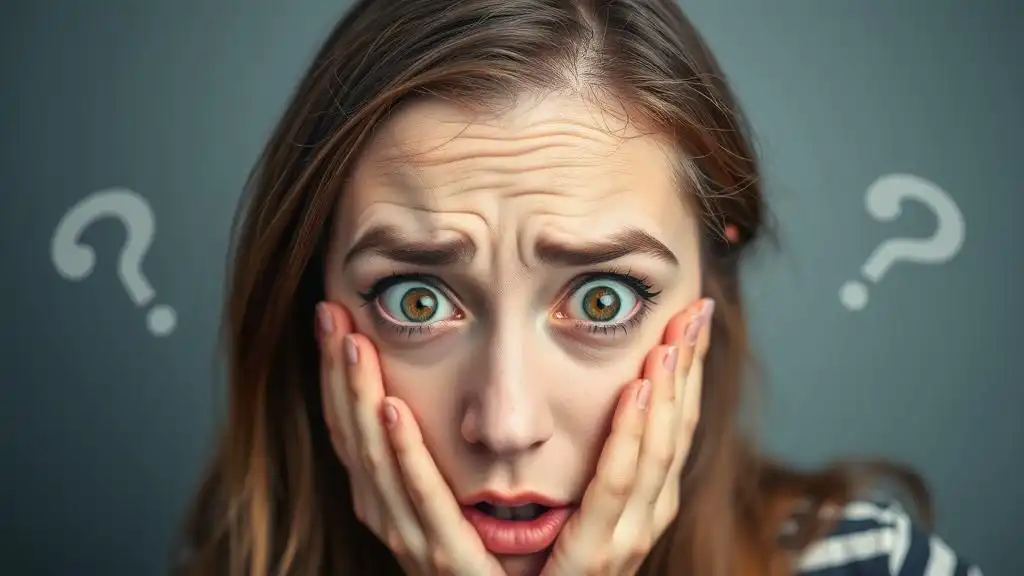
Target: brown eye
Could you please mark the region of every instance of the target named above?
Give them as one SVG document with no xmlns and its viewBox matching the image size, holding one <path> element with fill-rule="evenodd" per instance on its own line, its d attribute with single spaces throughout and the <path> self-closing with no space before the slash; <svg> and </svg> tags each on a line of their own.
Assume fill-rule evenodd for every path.
<svg viewBox="0 0 1024 576">
<path fill-rule="evenodd" d="M 443 292 L 423 282 L 417 281 L 406 281 L 394 285 L 382 293 L 379 298 L 379 305 L 393 320 L 402 323 L 427 324 L 450 319 L 457 316 L 457 310 Z"/>
<path fill-rule="evenodd" d="M 589 290 L 583 297 L 582 302 L 582 308 L 588 320 L 603 322 L 613 319 L 621 306 L 621 301 L 617 294 L 612 290 L 603 286 L 599 286 Z"/>
<path fill-rule="evenodd" d="M 637 305 L 638 297 L 633 290 L 623 282 L 608 278 L 601 278 L 584 283 L 573 291 L 569 299 L 567 312 L 570 317 L 585 322 L 599 324 L 616 324 L 622 322 L 632 315 Z"/>
<path fill-rule="evenodd" d="M 431 290 L 423 288 L 413 288 L 404 293 L 401 299 L 401 310 L 406 319 L 416 322 L 424 322 L 429 320 L 436 314 L 438 307 L 438 303 Z"/>
</svg>

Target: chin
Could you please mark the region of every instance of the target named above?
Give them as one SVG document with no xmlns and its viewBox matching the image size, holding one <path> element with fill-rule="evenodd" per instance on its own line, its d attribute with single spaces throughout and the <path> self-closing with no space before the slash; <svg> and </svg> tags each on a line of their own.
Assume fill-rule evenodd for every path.
<svg viewBox="0 0 1024 576">
<path fill-rule="evenodd" d="M 549 555 L 549 550 L 529 555 L 503 556 L 497 557 L 503 569 L 508 576 L 535 576 L 539 575 Z"/>
</svg>

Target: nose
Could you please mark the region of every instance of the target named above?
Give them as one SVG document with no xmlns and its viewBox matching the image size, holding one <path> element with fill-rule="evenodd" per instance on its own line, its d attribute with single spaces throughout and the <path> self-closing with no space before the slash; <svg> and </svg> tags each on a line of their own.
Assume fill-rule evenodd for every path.
<svg viewBox="0 0 1024 576">
<path fill-rule="evenodd" d="M 464 439 L 470 443 L 481 446 L 499 457 L 509 457 L 536 449 L 553 436 L 554 422 L 544 393 L 543 376 L 532 372 L 522 344 L 513 344 L 507 340 L 489 345 L 487 354 L 481 356 L 485 360 L 477 364 L 461 428 Z M 515 338 L 521 343 L 523 338 Z"/>
</svg>

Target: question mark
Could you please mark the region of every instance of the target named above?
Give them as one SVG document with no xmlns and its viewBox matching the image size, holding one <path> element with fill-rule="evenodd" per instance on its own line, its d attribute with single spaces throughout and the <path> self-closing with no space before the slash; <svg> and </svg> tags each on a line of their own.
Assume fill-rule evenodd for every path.
<svg viewBox="0 0 1024 576">
<path fill-rule="evenodd" d="M 885 241 L 875 250 L 862 267 L 862 274 L 873 283 L 877 283 L 898 261 L 928 264 L 936 264 L 948 262 L 958 253 L 963 244 L 965 236 L 965 223 L 962 213 L 949 194 L 932 182 L 909 174 L 889 174 L 878 179 L 868 188 L 865 198 L 867 211 L 875 220 L 888 222 L 900 217 L 902 202 L 909 199 L 923 203 L 935 214 L 938 223 L 935 233 L 928 239 L 914 239 L 896 238 Z M 840 302 L 851 311 L 863 310 L 868 302 L 868 288 L 864 283 L 857 281 L 848 281 L 842 287 L 839 293 Z"/>
<path fill-rule="evenodd" d="M 156 293 L 141 272 L 142 261 L 154 238 L 155 224 L 152 210 L 144 198 L 130 190 L 122 188 L 112 188 L 93 193 L 79 202 L 63 216 L 55 231 L 51 244 L 51 258 L 59 274 L 67 280 L 79 281 L 88 277 L 94 269 L 96 261 L 95 251 L 90 247 L 80 243 L 80 235 L 96 221 L 111 217 L 119 219 L 127 231 L 127 240 L 120 254 L 118 264 L 118 276 L 130 298 L 139 308 L 150 304 Z M 173 332 L 176 324 L 176 311 L 168 305 L 155 305 L 147 313 L 147 328 L 154 336 L 166 336 Z"/>
</svg>

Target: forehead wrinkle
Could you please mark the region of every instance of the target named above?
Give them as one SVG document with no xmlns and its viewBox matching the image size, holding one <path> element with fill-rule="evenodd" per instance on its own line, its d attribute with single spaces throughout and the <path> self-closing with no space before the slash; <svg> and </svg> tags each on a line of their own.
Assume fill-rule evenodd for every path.
<svg viewBox="0 0 1024 576">
<path fill-rule="evenodd" d="M 625 162 L 575 159 L 571 162 L 549 162 L 539 159 L 536 164 L 514 166 L 502 164 L 486 167 L 478 167 L 471 165 L 452 167 L 444 176 L 445 182 L 428 182 L 427 171 L 407 166 L 402 167 L 395 165 L 388 170 L 384 184 L 404 198 L 409 206 L 432 212 L 459 212 L 458 210 L 440 209 L 440 204 L 446 200 L 479 192 L 498 195 L 503 199 L 520 199 L 530 197 L 566 197 L 589 203 L 602 201 L 605 197 L 615 193 L 610 191 L 594 195 L 594 188 L 580 189 L 575 172 L 601 166 L 607 166 L 610 173 L 626 169 Z M 593 176 L 585 173 L 579 176 L 589 179 Z M 398 206 L 402 202 L 392 202 Z"/>
<path fill-rule="evenodd" d="M 588 115 L 589 121 L 568 116 L 552 118 L 544 115 L 514 114 L 484 121 L 468 118 L 446 119 L 437 114 L 423 113 L 413 116 L 407 113 L 392 115 L 377 141 L 378 147 L 384 159 L 416 163 L 422 161 L 428 164 L 462 159 L 458 153 L 448 159 L 443 150 L 453 143 L 464 143 L 474 149 L 490 144 L 501 145 L 529 140 L 546 142 L 566 137 L 606 145 L 646 135 L 643 131 L 636 129 L 628 118 L 621 119 L 622 127 L 614 127 L 598 119 L 592 110 Z M 452 133 L 431 138 L 413 138 L 412 134 L 432 131 L 435 127 L 453 125 Z M 509 155 L 528 153 L 539 145 L 533 144 L 509 151 Z M 434 153 L 440 153 L 438 159 L 428 158 Z"/>
<path fill-rule="evenodd" d="M 622 142 L 596 141 L 600 148 L 593 148 L 580 141 L 586 139 L 574 134 L 561 134 L 540 139 L 534 138 L 506 138 L 500 145 L 494 146 L 497 139 L 481 142 L 484 139 L 471 139 L 461 138 L 427 153 L 411 154 L 403 160 L 411 167 L 421 168 L 433 168 L 443 166 L 453 168 L 465 162 L 492 159 L 516 159 L 545 154 L 547 158 L 574 159 L 578 160 L 584 157 L 603 159 L 618 152 Z"/>
<path fill-rule="evenodd" d="M 366 229 L 377 224 L 389 224 L 394 223 L 395 218 L 380 214 L 382 208 L 396 208 L 401 211 L 412 212 L 416 223 L 417 233 L 428 235 L 449 228 L 438 221 L 445 217 L 470 217 L 486 227 L 487 221 L 479 211 L 452 209 L 442 209 L 434 206 L 405 204 L 395 201 L 377 200 L 365 209 L 358 219 L 357 232 L 360 233 Z"/>
</svg>

